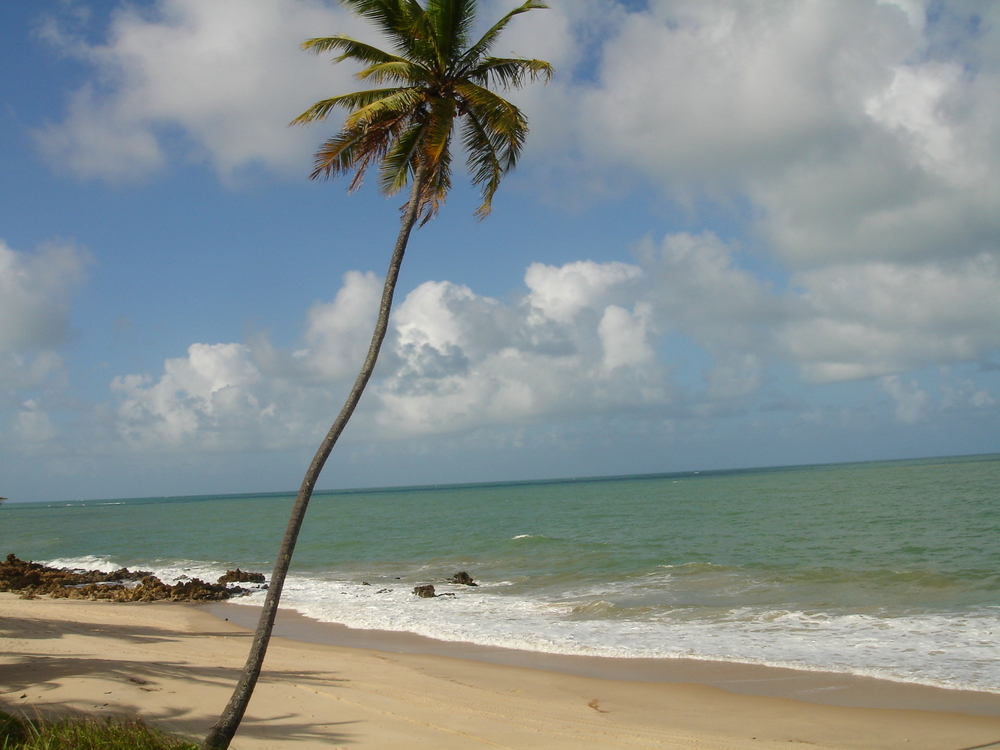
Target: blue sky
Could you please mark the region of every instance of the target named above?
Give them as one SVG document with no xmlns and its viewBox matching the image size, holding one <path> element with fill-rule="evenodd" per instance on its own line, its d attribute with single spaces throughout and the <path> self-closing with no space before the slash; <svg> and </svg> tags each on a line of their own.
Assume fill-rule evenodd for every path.
<svg viewBox="0 0 1000 750">
<path fill-rule="evenodd" d="M 519 168 L 503 184 L 487 221 L 473 219 L 478 196 L 463 179 L 457 182 L 439 218 L 414 234 L 403 269 L 393 321 L 376 377 L 319 483 L 329 488 L 624 474 L 998 452 L 1000 440 L 1000 7 L 991 2 L 781 2 L 554 0 L 511 25 L 497 52 L 548 59 L 558 72 L 550 83 L 510 95 L 528 114 L 533 132 Z M 0 495 L 30 501 L 286 490 L 294 488 L 363 358 L 402 199 L 308 180 L 312 152 L 337 123 L 290 129 L 286 124 L 314 101 L 355 87 L 351 69 L 299 51 L 303 39 L 340 32 L 378 41 L 337 3 L 318 0 L 123 0 L 117 3 L 41 0 L 0 5 Z M 486 21 L 515 3 L 487 0 L 480 9 Z"/>
</svg>

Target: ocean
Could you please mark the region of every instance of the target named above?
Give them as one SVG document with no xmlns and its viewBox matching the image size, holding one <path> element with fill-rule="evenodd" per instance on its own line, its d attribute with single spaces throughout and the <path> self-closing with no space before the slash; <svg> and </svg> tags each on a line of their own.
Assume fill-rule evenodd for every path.
<svg viewBox="0 0 1000 750">
<path fill-rule="evenodd" d="M 553 481 L 326 492 L 314 495 L 281 604 L 317 620 L 359 628 L 409 632 L 440 639 L 553 653 L 655 658 L 685 657 L 846 673 L 958 689 L 1000 692 L 1000 455 Z M 270 573 L 294 494 L 290 493 L 0 505 L 0 551 L 60 567 L 148 569 L 171 583 L 185 576 L 212 580 L 234 567 Z M 411 590 L 428 582 L 449 596 L 420 599 Z M 472 588 L 446 582 L 457 571 L 467 571 L 480 585 Z M 260 604 L 262 593 L 233 602 Z"/>
</svg>

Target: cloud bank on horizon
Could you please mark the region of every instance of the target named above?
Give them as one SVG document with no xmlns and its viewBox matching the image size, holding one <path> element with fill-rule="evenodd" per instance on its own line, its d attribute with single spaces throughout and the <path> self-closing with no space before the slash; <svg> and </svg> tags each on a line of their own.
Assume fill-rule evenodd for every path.
<svg viewBox="0 0 1000 750">
<path fill-rule="evenodd" d="M 553 224 L 604 211 L 613 226 L 617 208 L 643 197 L 653 213 L 681 217 L 655 234 L 618 219 L 618 244 L 601 257 L 547 263 L 541 249 L 519 248 L 523 284 L 506 296 L 488 295 L 452 278 L 418 282 L 399 298 L 380 366 L 346 437 L 344 465 L 357 462 L 356 483 L 379 484 L 547 476 L 526 454 L 546 457 L 555 474 L 616 473 L 821 460 L 833 441 L 868 430 L 872 443 L 828 455 L 851 458 L 1000 450 L 1000 67 L 1000 6 L 991 2 L 924 3 L 917 0 L 766 2 L 651 0 L 640 8 L 608 0 L 555 1 L 513 24 L 505 45 L 556 65 L 554 81 L 516 95 L 532 123 L 532 138 L 517 175 L 518 199 L 544 205 Z M 346 268 L 333 298 L 299 305 L 298 333 L 288 342 L 258 330 L 238 340 L 189 341 L 186 351 L 164 352 L 151 370 L 109 372 L 102 398 L 80 399 L 73 390 L 74 307 L 103 249 L 45 236 L 35 249 L 0 244 L 0 425 L 0 450 L 20 463 L 58 462 L 83 474 L 127 462 L 137 476 L 165 455 L 202 478 L 246 455 L 303 455 L 326 430 L 366 350 L 382 282 L 369 265 Z M 123 5 L 94 33 L 80 30 L 88 3 L 74 2 L 39 19 L 36 43 L 78 66 L 81 73 L 49 116 L 25 125 L 39 156 L 61 180 L 121 191 L 169 179 L 176 170 L 198 164 L 203 180 L 232 195 L 301 178 L 319 133 L 286 124 L 316 98 L 354 87 L 351 71 L 298 52 L 302 39 L 335 30 L 365 38 L 369 31 L 337 5 L 316 0 L 162 0 Z M 939 442 L 885 444 L 922 427 Z M 400 474 L 383 473 L 379 457 L 405 455 Z M 497 455 L 496 465 L 466 468 L 476 451 Z M 770 441 L 788 452 L 759 452 L 735 445 Z M 670 464 L 670 452 L 686 441 L 700 449 Z M 482 16 L 491 18 L 512 4 L 490 0 Z M 946 430 L 957 431 L 954 444 L 939 441 Z"/>
</svg>

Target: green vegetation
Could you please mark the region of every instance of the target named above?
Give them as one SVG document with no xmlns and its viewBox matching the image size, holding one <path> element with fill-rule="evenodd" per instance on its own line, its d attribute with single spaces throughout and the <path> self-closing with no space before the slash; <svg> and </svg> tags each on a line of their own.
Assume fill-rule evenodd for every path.
<svg viewBox="0 0 1000 750">
<path fill-rule="evenodd" d="M 25 720 L 0 711 L 0 750 L 196 750 L 197 745 L 148 726 L 140 718 L 103 717 L 99 718 L 86 715 L 78 715 L 56 721 Z"/>
</svg>

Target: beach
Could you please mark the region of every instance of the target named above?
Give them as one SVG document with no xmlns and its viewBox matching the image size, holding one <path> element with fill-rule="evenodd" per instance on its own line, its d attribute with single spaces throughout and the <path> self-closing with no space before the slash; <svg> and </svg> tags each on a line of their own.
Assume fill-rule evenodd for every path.
<svg viewBox="0 0 1000 750">
<path fill-rule="evenodd" d="M 820 748 L 916 748 L 966 750 L 1000 745 L 1000 696 L 980 693 L 980 715 L 951 711 L 828 705 L 800 699 L 738 693 L 689 680 L 682 683 L 600 678 L 431 653 L 407 653 L 313 643 L 274 637 L 250 709 L 232 745 L 236 748 L 451 748 L 786 748 L 792 743 Z M 176 604 L 129 604 L 45 599 L 23 600 L 12 594 L 0 594 L 0 701 L 4 708 L 42 714 L 84 711 L 100 714 L 138 714 L 160 727 L 194 738 L 202 737 L 228 699 L 249 645 L 250 631 L 199 606 Z M 706 662 L 705 674 L 721 679 L 718 669 L 739 667 Z"/>
</svg>

